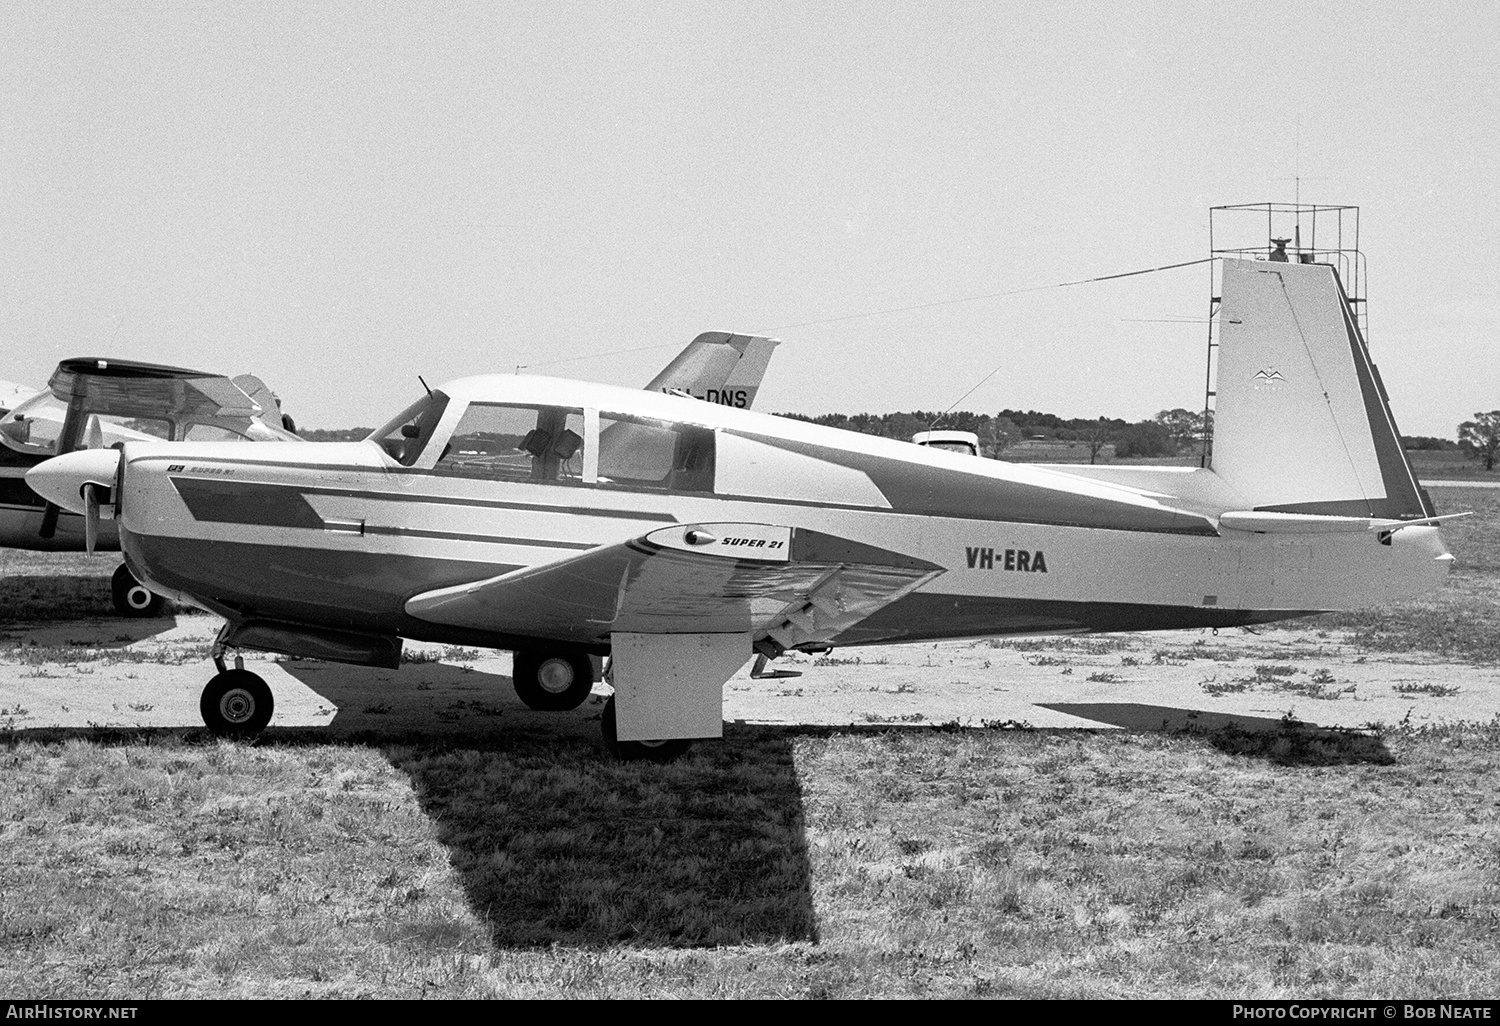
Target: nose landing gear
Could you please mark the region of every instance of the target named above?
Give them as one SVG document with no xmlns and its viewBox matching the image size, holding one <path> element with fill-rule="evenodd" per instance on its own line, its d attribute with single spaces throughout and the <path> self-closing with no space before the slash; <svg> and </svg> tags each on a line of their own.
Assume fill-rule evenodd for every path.
<svg viewBox="0 0 1500 1026">
<path fill-rule="evenodd" d="M 217 736 L 238 739 L 248 739 L 258 735 L 269 723 L 275 707 L 271 689 L 261 677 L 241 667 L 218 672 L 207 684 L 200 699 L 200 711 L 206 727 Z"/>
<path fill-rule="evenodd" d="M 223 639 L 228 628 L 227 624 L 210 653 L 219 672 L 207 682 L 200 699 L 200 713 L 208 730 L 217 736 L 242 740 L 254 739 L 269 723 L 274 711 L 274 696 L 263 678 L 245 669 L 242 655 L 236 655 L 232 670 L 226 666 Z"/>
</svg>

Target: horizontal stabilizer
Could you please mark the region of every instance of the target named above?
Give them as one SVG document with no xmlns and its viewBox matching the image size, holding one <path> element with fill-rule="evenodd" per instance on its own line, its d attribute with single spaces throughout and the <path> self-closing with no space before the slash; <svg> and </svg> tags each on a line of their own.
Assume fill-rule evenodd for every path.
<svg viewBox="0 0 1500 1026">
<path fill-rule="evenodd" d="M 1230 511 L 1219 516 L 1219 528 L 1256 533 L 1295 534 L 1359 533 L 1369 530 L 1375 521 L 1368 517 L 1354 517 L 1257 511 Z"/>
<path fill-rule="evenodd" d="M 1230 511 L 1219 516 L 1219 528 L 1258 533 L 1293 534 L 1357 533 L 1367 531 L 1389 531 L 1422 526 L 1429 526 L 1453 519 L 1470 516 L 1473 512 L 1466 512 L 1406 520 L 1398 519 L 1287 513 L 1260 511 Z"/>
</svg>

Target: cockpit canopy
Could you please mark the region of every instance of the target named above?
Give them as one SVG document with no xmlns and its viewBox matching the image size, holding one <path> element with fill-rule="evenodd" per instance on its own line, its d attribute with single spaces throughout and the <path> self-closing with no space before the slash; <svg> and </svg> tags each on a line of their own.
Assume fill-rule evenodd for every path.
<svg viewBox="0 0 1500 1026">
<path fill-rule="evenodd" d="M 714 483 L 715 437 L 711 429 L 687 423 L 574 407 L 539 404 L 453 400 L 442 391 L 433 391 L 369 436 L 392 460 L 404 467 L 420 467 L 438 475 L 502 481 L 519 481 L 682 492 L 711 492 Z"/>
</svg>

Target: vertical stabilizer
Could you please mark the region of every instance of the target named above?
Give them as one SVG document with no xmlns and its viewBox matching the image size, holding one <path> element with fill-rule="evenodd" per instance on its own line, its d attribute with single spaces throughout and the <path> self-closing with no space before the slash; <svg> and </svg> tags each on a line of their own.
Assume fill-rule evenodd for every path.
<svg viewBox="0 0 1500 1026">
<path fill-rule="evenodd" d="M 739 335 L 722 332 L 707 332 L 700 335 L 646 386 L 648 390 L 681 393 L 703 400 L 744 409 L 752 406 L 774 349 L 780 340 L 761 336 Z"/>
<path fill-rule="evenodd" d="M 1434 515 L 1408 464 L 1382 384 L 1336 270 L 1331 265 L 1224 259 L 1212 462 L 1215 473 L 1259 510 L 1392 518 L 1417 518 Z"/>
</svg>

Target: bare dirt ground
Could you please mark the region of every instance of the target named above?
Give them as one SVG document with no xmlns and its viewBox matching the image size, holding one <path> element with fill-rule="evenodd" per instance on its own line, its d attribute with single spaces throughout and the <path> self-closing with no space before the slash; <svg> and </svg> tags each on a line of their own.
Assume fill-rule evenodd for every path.
<svg viewBox="0 0 1500 1026">
<path fill-rule="evenodd" d="M 1437 656 L 1360 652 L 1342 631 L 1322 629 L 1314 620 L 1290 627 L 999 641 L 981 640 L 843 649 L 817 659 L 795 655 L 772 666 L 803 672 L 801 677 L 752 680 L 748 666 L 725 685 L 725 721 L 785 725 L 1026 725 L 1043 728 L 1213 729 L 1232 721 L 1242 727 L 1274 726 L 1287 718 L 1327 728 L 1491 720 L 1500 715 L 1500 668 L 1440 660 Z M 221 621 L 207 614 L 187 613 L 144 622 L 105 617 L 12 625 L 0 631 L 0 728 L 199 728 L 198 695 L 213 670 L 206 653 Z M 246 654 L 246 667 L 265 677 L 277 700 L 273 729 L 315 728 L 336 735 L 419 727 L 424 730 L 595 732 L 605 689 L 574 714 L 530 712 L 513 696 L 508 653 L 408 643 L 406 664 L 395 671 Z"/>
</svg>

